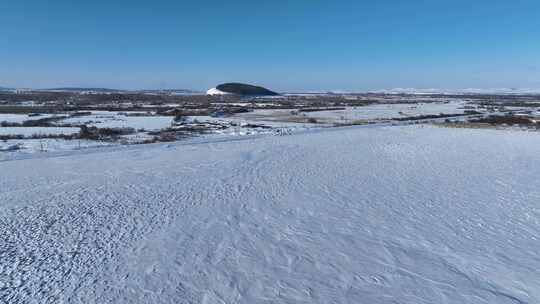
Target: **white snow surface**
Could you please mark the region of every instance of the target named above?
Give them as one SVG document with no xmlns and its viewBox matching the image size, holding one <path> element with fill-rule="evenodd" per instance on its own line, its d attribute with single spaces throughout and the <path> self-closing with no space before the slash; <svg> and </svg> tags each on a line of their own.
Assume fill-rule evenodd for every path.
<svg viewBox="0 0 540 304">
<path fill-rule="evenodd" d="M 396 118 L 401 118 L 425 115 L 454 114 L 464 114 L 464 107 L 468 104 L 464 101 L 456 101 L 454 102 L 411 103 L 389 104 L 374 104 L 365 106 L 349 107 L 345 107 L 339 110 L 329 110 L 309 112 L 303 112 L 287 109 L 258 109 L 251 112 L 236 114 L 233 118 L 264 122 L 282 122 L 293 121 L 300 118 L 315 118 L 318 123 L 348 123 L 359 120 L 386 120 Z M 291 112 L 296 112 L 295 116 Z"/>
<path fill-rule="evenodd" d="M 72 150 L 76 150 L 101 147 L 115 145 L 119 144 L 101 141 L 85 140 L 83 139 L 71 140 L 52 138 L 45 138 L 43 139 L 13 139 L 4 141 L 0 141 L 0 161 L 10 160 L 20 158 L 25 158 L 30 155 L 33 154 L 45 152 L 64 152 Z M 16 146 L 18 149 L 12 149 Z"/>
<path fill-rule="evenodd" d="M 42 114 L 38 116 L 32 117 L 26 114 L 18 114 L 0 113 L 0 122 L 19 123 L 23 123 L 24 121 L 31 120 L 40 119 L 48 117 L 50 117 L 53 115 L 46 114 Z"/>
<path fill-rule="evenodd" d="M 73 117 L 61 120 L 59 123 L 64 124 L 85 124 L 88 126 L 93 126 L 101 128 L 125 128 L 144 129 L 148 131 L 160 130 L 171 126 L 174 117 L 168 116 L 129 116 L 122 112 L 106 111 L 92 111 L 92 114 L 83 116 Z"/>
<path fill-rule="evenodd" d="M 319 119 L 333 121 L 340 119 L 347 121 L 348 120 L 367 120 L 384 119 L 401 118 L 411 116 L 429 115 L 448 114 L 460 114 L 464 113 L 463 105 L 464 107 L 467 103 L 463 101 L 458 102 L 434 103 L 396 104 L 375 104 L 366 106 L 354 107 L 348 107 L 344 110 L 321 111 L 313 112 L 304 112 L 307 116 Z"/>
<path fill-rule="evenodd" d="M 207 90 L 206 94 L 209 95 L 229 95 L 232 93 L 225 92 L 220 90 L 216 88 L 212 88 L 208 90 Z"/>
<path fill-rule="evenodd" d="M 25 136 L 40 135 L 70 135 L 78 133 L 81 129 L 77 127 L 0 127 L 0 135 L 21 135 Z"/>
<path fill-rule="evenodd" d="M 106 148 L 96 151 L 79 151 L 64 155 L 44 153 L 38 158 L 0 162 L 0 303 L 492 303 L 540 303 L 540 144 L 538 133 L 410 126 L 406 127 L 357 127 L 320 130 L 285 136 L 257 136 L 238 139 L 138 146 L 128 149 Z"/>
</svg>

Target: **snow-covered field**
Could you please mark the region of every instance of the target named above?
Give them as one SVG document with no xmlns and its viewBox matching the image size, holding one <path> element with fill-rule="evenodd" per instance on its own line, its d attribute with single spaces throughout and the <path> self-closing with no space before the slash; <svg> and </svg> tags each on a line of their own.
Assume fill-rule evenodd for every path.
<svg viewBox="0 0 540 304">
<path fill-rule="evenodd" d="M 0 162 L 0 303 L 491 303 L 540 303 L 540 142 L 535 132 L 443 128 L 423 126 L 389 127 L 370 126 L 312 131 L 288 136 L 262 136 L 151 145 L 74 152 L 62 155 L 42 153 L 39 158 Z"/>
<path fill-rule="evenodd" d="M 41 114 L 37 116 L 32 116 L 25 114 L 14 114 L 0 113 L 0 122 L 17 123 L 22 123 L 25 121 L 30 120 L 34 120 L 52 117 L 55 115 L 47 114 Z"/>
<path fill-rule="evenodd" d="M 0 135 L 20 135 L 24 136 L 43 135 L 69 135 L 78 133 L 81 129 L 77 127 L 0 127 Z"/>
<path fill-rule="evenodd" d="M 318 123 L 349 123 L 355 121 L 381 120 L 414 116 L 427 115 L 452 114 L 464 114 L 464 107 L 468 104 L 464 101 L 456 101 L 452 102 L 411 103 L 391 104 L 374 104 L 365 106 L 351 107 L 346 107 L 342 110 L 334 110 L 310 112 L 300 112 L 292 110 L 284 110 L 280 109 L 276 110 L 266 109 L 236 115 L 236 117 L 255 121 L 278 122 L 290 122 L 304 118 L 315 118 Z"/>
<path fill-rule="evenodd" d="M 76 116 L 68 117 L 74 113 L 67 113 L 60 115 L 66 118 L 51 122 L 59 127 L 0 127 L 0 135 L 6 135 L 30 137 L 35 137 L 51 135 L 70 135 L 78 133 L 81 129 L 78 127 L 64 127 L 67 125 L 80 125 L 85 124 L 90 127 L 107 128 L 132 128 L 137 131 L 155 131 L 171 127 L 173 117 L 169 116 L 158 116 L 145 112 L 131 112 L 127 113 L 112 111 L 93 111 L 88 115 Z M 119 140 L 106 142 L 102 141 L 55 139 L 31 139 L 27 138 L 23 139 L 0 141 L 0 161 L 10 159 L 24 157 L 28 154 L 40 153 L 44 151 L 49 151 L 57 152 L 82 149 L 115 145 L 130 143 L 137 143 L 154 138 L 145 132 L 137 132 L 133 134 L 122 136 Z M 24 114 L 0 114 L 0 122 L 5 121 L 11 123 L 24 123 L 25 121 L 45 118 L 54 116 L 49 114 L 44 114 L 37 116 L 31 116 Z M 141 114 L 145 116 L 132 116 L 135 114 Z"/>
<path fill-rule="evenodd" d="M 99 111 L 93 111 L 91 115 L 79 116 L 61 120 L 59 123 L 64 124 L 85 124 L 88 126 L 93 126 L 101 128 L 132 128 L 137 130 L 142 129 L 149 131 L 154 131 L 170 127 L 174 117 L 168 116 L 129 116 L 119 112 Z"/>
<path fill-rule="evenodd" d="M 437 115 L 442 113 L 447 114 L 460 114 L 464 113 L 465 102 L 452 102 L 448 103 L 423 103 L 401 104 L 376 104 L 360 107 L 348 107 L 344 110 L 309 112 L 305 113 L 310 117 L 313 117 L 317 119 L 328 120 L 342 119 L 343 120 L 366 120 L 385 119 L 400 118 L 409 116 L 432 115 Z"/>
<path fill-rule="evenodd" d="M 30 157 L 35 154 L 40 154 L 43 152 L 66 152 L 74 150 L 103 147 L 115 145 L 119 145 L 114 143 L 101 141 L 87 140 L 79 139 L 71 140 L 52 138 L 45 138 L 43 139 L 13 139 L 4 141 L 0 141 L 0 162 L 3 161 L 21 158 L 25 158 Z"/>
<path fill-rule="evenodd" d="M 278 122 L 266 120 L 250 119 L 243 115 L 236 115 L 229 117 L 217 117 L 219 118 L 208 116 L 191 116 L 187 117 L 187 122 L 212 123 L 216 123 L 230 126 L 227 129 L 217 130 L 208 136 L 215 137 L 216 135 L 231 136 L 240 136 L 260 134 L 276 134 L 276 130 L 287 130 L 294 132 L 303 131 L 317 128 L 315 124 Z M 266 128 L 259 128 L 249 127 L 251 126 L 263 126 Z"/>
<path fill-rule="evenodd" d="M 450 102 L 442 102 L 395 104 L 377 104 L 359 107 L 347 107 L 343 110 L 333 110 L 313 112 L 300 112 L 296 109 L 257 109 L 253 111 L 225 117 L 195 116 L 186 117 L 186 122 L 190 123 L 199 128 L 209 128 L 203 133 L 196 136 L 213 137 L 246 136 L 260 134 L 277 134 L 301 132 L 306 130 L 332 126 L 336 124 L 375 122 L 392 118 L 442 113 L 449 114 L 463 113 L 466 102 L 461 100 Z M 173 124 L 174 117 L 157 115 L 153 112 L 143 111 L 133 112 L 105 111 L 90 111 L 85 115 L 81 112 L 67 112 L 55 115 L 62 116 L 50 123 L 58 127 L 0 127 L 0 135 L 10 135 L 27 137 L 45 135 L 76 134 L 80 129 L 67 127 L 83 125 L 100 128 L 130 128 L 134 130 L 133 134 L 125 135 L 106 144 L 97 141 L 93 142 L 71 142 L 64 140 L 42 140 L 38 142 L 30 139 L 5 141 L 0 143 L 0 160 L 19 158 L 19 154 L 26 154 L 47 151 L 64 151 L 90 147 L 118 144 L 131 144 L 154 140 L 155 136 L 148 133 L 175 127 L 188 127 Z M 23 123 L 30 120 L 50 117 L 54 114 L 31 115 L 21 114 L 0 114 L 0 121 L 5 121 L 11 123 Z M 245 103 L 240 103 L 236 105 L 248 105 Z"/>
</svg>

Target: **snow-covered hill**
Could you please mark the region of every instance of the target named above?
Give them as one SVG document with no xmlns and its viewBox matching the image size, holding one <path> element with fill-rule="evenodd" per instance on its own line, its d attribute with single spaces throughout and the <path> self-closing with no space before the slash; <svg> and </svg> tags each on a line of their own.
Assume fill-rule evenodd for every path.
<svg viewBox="0 0 540 304">
<path fill-rule="evenodd" d="M 121 149 L 79 152 L 62 156 L 46 155 L 41 158 L 0 162 L 0 303 L 540 303 L 540 179 L 540 143 L 537 132 L 453 129 L 416 126 L 412 127 L 360 127 L 315 131 L 289 136 L 266 136 L 185 144 L 151 145 Z"/>
<path fill-rule="evenodd" d="M 231 93 L 224 92 L 219 90 L 216 88 L 212 88 L 208 90 L 207 90 L 206 94 L 209 95 L 231 95 Z"/>
<path fill-rule="evenodd" d="M 240 83 L 224 83 L 219 85 L 214 88 L 212 88 L 207 91 L 207 95 L 226 95 L 249 96 L 253 97 L 260 96 L 278 96 L 279 94 L 275 92 L 269 90 L 263 87 L 248 84 Z"/>
</svg>

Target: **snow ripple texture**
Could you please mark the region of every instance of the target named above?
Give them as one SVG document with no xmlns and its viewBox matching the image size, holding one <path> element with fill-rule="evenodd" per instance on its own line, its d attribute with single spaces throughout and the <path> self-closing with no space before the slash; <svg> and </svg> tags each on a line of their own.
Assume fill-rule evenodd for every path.
<svg viewBox="0 0 540 304">
<path fill-rule="evenodd" d="M 537 133 L 487 130 L 450 129 L 416 126 L 412 127 L 346 128 L 279 137 L 275 136 L 199 144 L 148 145 L 128 150 L 115 150 L 0 162 L 0 303 L 491 303 L 540 303 L 540 138 Z"/>
</svg>

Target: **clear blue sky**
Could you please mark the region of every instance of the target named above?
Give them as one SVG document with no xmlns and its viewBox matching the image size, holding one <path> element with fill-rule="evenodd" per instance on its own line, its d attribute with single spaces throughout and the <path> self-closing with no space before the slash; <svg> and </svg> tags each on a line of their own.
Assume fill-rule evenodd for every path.
<svg viewBox="0 0 540 304">
<path fill-rule="evenodd" d="M 218 1 L 203 0 L 193 1 L 120 1 L 0 0 L 0 86 L 34 87 L 87 86 L 130 88 L 183 88 L 204 89 L 220 82 L 241 81 L 262 84 L 277 90 L 359 90 L 404 87 L 429 88 L 482 88 L 505 87 L 540 88 L 540 0 L 468 0 L 332 1 L 328 0 Z"/>
</svg>

